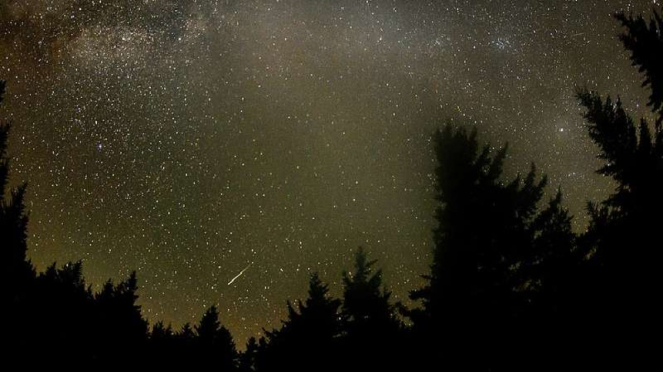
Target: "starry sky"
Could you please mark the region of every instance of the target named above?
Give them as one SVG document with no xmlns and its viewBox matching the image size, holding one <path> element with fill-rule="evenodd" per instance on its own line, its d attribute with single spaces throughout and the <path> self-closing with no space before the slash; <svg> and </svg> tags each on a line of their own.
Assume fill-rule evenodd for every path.
<svg viewBox="0 0 663 372">
<path fill-rule="evenodd" d="M 83 259 L 86 279 L 97 286 L 109 278 L 120 280 L 137 269 L 144 315 L 152 322 L 161 319 L 176 326 L 197 321 L 208 306 L 218 303 L 222 320 L 239 343 L 277 325 L 285 315 L 285 300 L 305 297 L 309 272 L 318 271 L 337 296 L 341 291 L 341 270 L 351 268 L 352 254 L 360 244 L 377 260 L 395 300 L 407 301 L 407 292 L 422 285 L 431 260 L 434 193 L 431 133 L 446 121 L 477 127 L 484 142 L 511 144 L 506 175 L 527 171 L 532 160 L 550 179 L 550 192 L 561 186 L 579 232 L 587 223 L 583 210 L 587 200 L 602 200 L 611 190 L 611 183 L 597 175 L 596 149 L 587 137 L 573 91 L 584 86 L 622 97 L 626 108 L 645 116 L 647 92 L 640 88 L 641 78 L 616 37 L 621 29 L 610 13 L 620 10 L 645 15 L 661 1 L 575 0 L 446 0 L 140 0 L 0 0 L 0 78 L 8 81 L 8 94 L 0 117 L 13 123 L 10 145 L 13 184 L 28 181 L 29 256 L 40 271 L 51 263 Z"/>
</svg>

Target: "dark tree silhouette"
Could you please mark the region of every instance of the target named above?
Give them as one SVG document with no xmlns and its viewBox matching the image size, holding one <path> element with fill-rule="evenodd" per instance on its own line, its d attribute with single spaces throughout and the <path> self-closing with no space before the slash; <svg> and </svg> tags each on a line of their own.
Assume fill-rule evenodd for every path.
<svg viewBox="0 0 663 372">
<path fill-rule="evenodd" d="M 299 302 L 296 308 L 288 300 L 288 319 L 284 321 L 281 329 L 266 332 L 266 339 L 261 344 L 261 351 L 256 364 L 258 371 L 280 371 L 284 370 L 305 371 L 311 370 L 326 371 L 334 370 L 335 360 L 331 357 L 338 354 L 334 351 L 338 350 L 337 339 L 340 334 L 341 326 L 338 311 L 342 301 L 328 297 L 328 286 L 320 280 L 318 274 L 314 272 L 311 276 L 309 283 L 308 298 L 303 302 Z"/>
<path fill-rule="evenodd" d="M 342 312 L 345 319 L 347 332 L 354 332 L 350 329 L 356 328 L 358 333 L 366 323 L 375 322 L 381 322 L 384 324 L 393 323 L 393 325 L 398 326 L 395 308 L 390 302 L 391 293 L 382 287 L 382 269 L 372 273 L 372 267 L 377 261 L 369 261 L 366 252 L 360 246 L 355 255 L 354 270 L 350 273 L 343 271 L 343 282 L 344 286 Z"/>
<path fill-rule="evenodd" d="M 644 118 L 637 124 L 623 106 L 620 99 L 602 98 L 599 93 L 581 89 L 577 96 L 585 111 L 584 115 L 590 137 L 599 148 L 599 158 L 604 162 L 598 173 L 612 178 L 616 187 L 613 194 L 601 203 L 589 203 L 588 208 L 591 219 L 589 228 L 582 238 L 582 249 L 588 258 L 584 277 L 581 283 L 585 288 L 576 305 L 592 316 L 582 326 L 588 331 L 586 353 L 592 359 L 603 361 L 604 366 L 613 366 L 618 355 L 635 356 L 634 348 L 641 354 L 646 348 L 646 331 L 658 318 L 657 292 L 661 277 L 658 265 L 661 257 L 661 239 L 658 231 L 663 224 L 663 40 L 663 26 L 660 15 L 656 11 L 653 18 L 648 24 L 642 16 L 635 18 L 621 13 L 614 15 L 627 30 L 620 38 L 626 49 L 631 52 L 631 60 L 645 76 L 643 85 L 651 88 L 650 105 L 656 118 L 653 125 Z"/>
<path fill-rule="evenodd" d="M 424 354 L 423 360 L 466 370 L 479 370 L 516 367 L 512 364 L 519 362 L 521 349 L 527 347 L 524 337 L 524 321 L 532 310 L 532 302 L 545 283 L 542 267 L 554 265 L 554 257 L 569 255 L 572 248 L 572 235 L 568 213 L 560 207 L 561 194 L 551 201 L 547 209 L 539 213 L 537 206 L 543 195 L 546 177 L 538 179 L 534 165 L 524 179 L 519 176 L 509 183 L 502 180 L 502 170 L 507 151 L 506 145 L 491 156 L 490 145 L 480 148 L 475 129 L 472 133 L 447 125 L 435 135 L 435 147 L 438 163 L 436 170 L 438 208 L 436 214 L 438 225 L 434 232 L 434 258 L 427 286 L 412 293 L 412 299 L 422 301 L 423 307 L 409 312 L 414 324 L 415 336 L 420 340 Z"/>
<path fill-rule="evenodd" d="M 636 17 L 628 16 L 624 13 L 617 13 L 615 16 L 626 29 L 625 33 L 620 35 L 620 39 L 623 43 L 624 47 L 631 53 L 631 60 L 634 66 L 638 67 L 640 72 L 645 73 L 645 79 L 643 82 L 643 87 L 649 86 L 651 90 L 650 100 L 648 105 L 651 106 L 653 111 L 659 113 L 658 123 L 660 124 L 663 117 L 663 18 L 655 9 L 652 19 L 648 22 L 641 16 Z"/>
<path fill-rule="evenodd" d="M 163 321 L 157 321 L 152 328 L 150 336 L 152 341 L 159 342 L 170 342 L 174 337 L 174 333 L 172 329 L 171 325 L 165 326 L 164 325 Z"/>
<path fill-rule="evenodd" d="M 377 261 L 369 261 L 363 248 L 359 247 L 355 255 L 354 269 L 351 273 L 343 272 L 343 282 L 344 286 L 342 310 L 341 312 L 344 322 L 343 352 L 355 369 L 373 368 L 379 370 L 387 368 L 393 368 L 402 361 L 400 356 L 404 333 L 401 322 L 397 315 L 396 307 L 390 303 L 391 293 L 382 287 L 382 270 L 373 271 L 372 267 Z"/>
<path fill-rule="evenodd" d="M 568 296 L 580 269 L 580 264 L 583 260 L 582 253 L 576 249 L 576 237 L 572 228 L 572 218 L 568 210 L 562 206 L 562 194 L 559 190 L 557 195 L 549 201 L 548 206 L 533 220 L 532 227 L 536 233 L 533 243 L 534 252 L 530 260 L 523 267 L 524 289 L 532 294 L 533 304 L 538 307 L 534 313 L 539 320 L 559 316 L 561 311 L 566 311 L 560 307 L 569 301 Z"/>
<path fill-rule="evenodd" d="M 20 356 L 30 342 L 29 332 L 34 331 L 35 327 L 21 320 L 28 319 L 30 313 L 29 294 L 33 289 L 36 274 L 32 264 L 26 259 L 27 247 L 27 229 L 28 217 L 25 211 L 24 201 L 26 189 L 26 183 L 14 188 L 9 186 L 10 176 L 10 158 L 8 154 L 8 144 L 10 125 L 4 121 L 0 121 L 0 282 L 2 286 L 1 305 L 9 321 L 4 328 L 3 333 L 8 343 L 7 354 L 13 356 Z M 4 81 L 0 80 L 0 109 L 3 103 L 6 85 Z"/>
<path fill-rule="evenodd" d="M 24 201 L 27 183 L 14 188 L 8 188 L 10 175 L 10 159 L 7 153 L 8 139 L 10 128 L 9 124 L 0 122 L 0 235 L 2 239 L 2 244 L 0 248 L 0 279 L 2 283 L 13 283 L 4 287 L 7 293 L 5 298 L 16 301 L 14 297 L 25 292 L 26 288 L 35 277 L 35 272 L 30 262 L 26 260 L 27 246 L 27 231 L 28 217 L 25 210 Z M 4 99 L 5 87 L 5 82 L 0 80 L 0 108 Z"/>
<path fill-rule="evenodd" d="M 153 325 L 149 339 L 149 346 L 148 350 L 150 357 L 153 361 L 152 366 L 156 368 L 160 368 L 173 367 L 177 362 L 174 357 L 181 351 L 177 349 L 175 334 L 170 324 L 166 327 L 162 321 L 158 321 Z"/>
<path fill-rule="evenodd" d="M 182 327 L 182 329 L 174 336 L 179 339 L 185 342 L 189 342 L 195 338 L 195 334 L 189 323 L 185 323 Z"/>
<path fill-rule="evenodd" d="M 174 334 L 174 345 L 173 353 L 169 354 L 164 354 L 168 350 L 157 350 L 161 356 L 159 359 L 163 364 L 161 365 L 165 368 L 179 367 L 180 368 L 190 368 L 192 360 L 197 360 L 197 343 L 196 334 L 189 323 L 185 323 L 179 331 Z"/>
<path fill-rule="evenodd" d="M 211 306 L 204 314 L 199 324 L 195 328 L 197 339 L 196 345 L 197 357 L 193 362 L 198 367 L 214 366 L 223 371 L 231 371 L 237 369 L 237 361 L 238 357 L 234 341 L 228 329 L 222 326 L 219 320 L 219 314 L 216 306 Z"/>
<path fill-rule="evenodd" d="M 247 342 L 245 351 L 240 354 L 239 359 L 239 372 L 250 372 L 255 371 L 256 361 L 259 351 L 259 347 L 258 343 L 254 337 L 250 337 Z"/>
<path fill-rule="evenodd" d="M 101 332 L 105 337 L 101 340 L 103 345 L 109 348 L 121 343 L 135 349 L 143 348 L 147 339 L 148 331 L 148 326 L 146 321 L 142 317 L 140 307 L 135 303 L 139 296 L 135 295 L 138 288 L 137 283 L 136 273 L 132 272 L 128 279 L 115 286 L 110 280 L 103 286 L 102 291 L 95 296 L 95 303 L 100 319 Z"/>
</svg>

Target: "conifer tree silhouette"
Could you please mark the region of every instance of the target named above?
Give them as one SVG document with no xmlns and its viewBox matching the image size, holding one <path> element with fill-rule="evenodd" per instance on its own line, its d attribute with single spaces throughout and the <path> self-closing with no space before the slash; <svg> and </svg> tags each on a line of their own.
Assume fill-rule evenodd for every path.
<svg viewBox="0 0 663 372">
<path fill-rule="evenodd" d="M 354 269 L 351 273 L 343 271 L 344 296 L 343 298 L 342 313 L 346 319 L 347 327 L 351 328 L 356 327 L 362 327 L 364 323 L 376 321 L 381 322 L 396 322 L 395 317 L 396 316 L 394 307 L 390 303 L 391 292 L 382 288 L 382 269 L 372 273 L 372 267 L 377 261 L 369 261 L 366 253 L 362 247 L 359 247 L 355 255 Z"/>
<path fill-rule="evenodd" d="M 137 283 L 136 273 L 132 272 L 128 278 L 116 286 L 109 280 L 103 287 L 102 291 L 96 295 L 96 300 L 103 317 L 108 321 L 109 332 L 126 341 L 129 340 L 141 341 L 145 339 L 147 334 L 147 324 L 141 316 L 140 310 L 140 306 L 136 304 L 138 297 L 136 293 L 138 288 Z"/>
<path fill-rule="evenodd" d="M 198 358 L 193 361 L 197 367 L 213 367 L 218 368 L 223 371 L 234 371 L 237 367 L 237 359 L 238 357 L 234 341 L 228 329 L 222 326 L 219 320 L 219 314 L 216 306 L 211 306 L 204 314 L 199 324 L 195 328 L 197 339 L 197 346 Z"/>
<path fill-rule="evenodd" d="M 191 327 L 190 323 L 185 323 L 182 327 L 182 328 L 176 335 L 176 337 L 186 342 L 194 339 L 195 335 L 194 331 Z"/>
<path fill-rule="evenodd" d="M 576 235 L 573 231 L 572 224 L 572 218 L 568 210 L 562 206 L 562 194 L 559 190 L 555 197 L 550 200 L 547 207 L 533 220 L 532 227 L 536 233 L 533 243 L 534 252 L 531 260 L 524 265 L 523 270 L 525 290 L 533 294 L 537 308 L 536 316 L 553 316 L 558 316 L 562 306 L 567 300 L 568 292 L 574 284 L 573 281 L 583 259 L 580 252 L 576 248 Z"/>
<path fill-rule="evenodd" d="M 342 301 L 328 297 L 329 287 L 321 281 L 317 273 L 312 273 L 309 283 L 308 297 L 304 302 L 300 301 L 296 307 L 289 301 L 287 302 L 288 312 L 288 319 L 284 321 L 280 329 L 266 332 L 266 338 L 259 357 L 258 366 L 260 371 L 279 371 L 283 370 L 306 371 L 310 370 L 329 371 L 334 370 L 335 360 L 330 359 L 338 348 L 337 339 L 340 334 L 341 326 L 338 311 Z"/>
<path fill-rule="evenodd" d="M 256 370 L 256 361 L 259 351 L 259 347 L 258 343 L 254 337 L 250 337 L 247 342 L 245 351 L 240 354 L 239 359 L 239 372 L 251 372 Z"/>
<path fill-rule="evenodd" d="M 177 367 L 184 368 L 190 368 L 192 361 L 197 360 L 198 356 L 196 333 L 189 323 L 185 323 L 179 331 L 175 333 L 174 338 L 175 350 L 176 352 L 163 360 L 166 360 L 166 368 L 169 364 L 173 364 Z"/>
<path fill-rule="evenodd" d="M 7 153 L 10 125 L 0 121 L 0 235 L 2 244 L 0 248 L 0 283 L 13 283 L 9 285 L 5 285 L 6 291 L 5 297 L 10 301 L 18 301 L 16 297 L 25 292 L 26 288 L 35 277 L 35 272 L 30 262 L 26 260 L 27 246 L 27 230 L 28 218 L 25 208 L 24 200 L 27 186 L 25 182 L 17 187 L 8 189 L 10 174 L 10 159 Z M 6 87 L 5 82 L 0 80 L 0 107 L 1 109 Z"/>
<path fill-rule="evenodd" d="M 524 337 L 526 316 L 533 311 L 532 302 L 543 283 L 545 267 L 554 266 L 554 257 L 569 255 L 574 241 L 568 214 L 561 206 L 561 194 L 552 200 L 546 210 L 538 211 L 538 205 L 547 182 L 546 176 L 538 177 L 534 164 L 524 179 L 519 176 L 510 182 L 502 181 L 502 171 L 507 152 L 507 145 L 492 154 L 489 144 L 480 149 L 476 129 L 472 133 L 447 125 L 435 134 L 435 147 L 438 163 L 436 170 L 438 208 L 436 212 L 437 227 L 434 232 L 434 257 L 426 287 L 411 293 L 411 299 L 422 301 L 423 308 L 410 311 L 414 334 L 422 347 L 422 359 L 427 364 L 440 364 L 463 370 L 514 369 L 522 356 L 518 350 L 528 346 Z"/>
<path fill-rule="evenodd" d="M 164 325 L 163 321 L 159 321 L 154 324 L 150 336 L 153 341 L 160 341 L 169 340 L 174 337 L 174 333 L 172 329 L 171 325 L 165 326 Z"/>
<path fill-rule="evenodd" d="M 177 346 L 175 342 L 175 333 L 173 330 L 171 325 L 165 326 L 163 321 L 157 321 L 152 327 L 149 337 L 149 349 L 148 347 L 149 357 L 152 361 L 151 365 L 156 368 L 165 368 L 169 366 L 172 367 L 176 365 L 179 366 L 182 364 L 177 358 L 178 354 Z"/>
<path fill-rule="evenodd" d="M 343 352 L 356 369 L 373 368 L 380 370 L 387 368 L 395 368 L 397 363 L 401 361 L 400 356 L 403 338 L 402 325 L 397 315 L 396 307 L 390 303 L 391 293 L 382 287 L 382 270 L 373 271 L 372 267 L 377 261 L 369 261 L 366 252 L 360 246 L 355 255 L 354 269 L 351 273 L 343 272 L 343 282 L 344 286 L 342 310 L 344 336 L 343 341 Z"/>
<path fill-rule="evenodd" d="M 615 14 L 615 18 L 621 22 L 622 26 L 626 28 L 626 32 L 619 36 L 625 48 L 631 53 L 631 60 L 634 66 L 638 67 L 640 72 L 645 73 L 645 79 L 642 84 L 643 88 L 649 86 L 651 90 L 650 100 L 648 104 L 654 112 L 659 113 L 658 124 L 663 120 L 663 17 L 654 9 L 652 17 L 648 23 L 643 16 L 634 17 L 628 16 L 623 12 Z"/>
<path fill-rule="evenodd" d="M 12 319 L 7 323 L 3 332 L 9 345 L 7 351 L 8 357 L 19 357 L 31 341 L 31 337 L 25 333 L 35 331 L 37 326 L 26 324 L 21 320 L 27 319 L 31 305 L 29 294 L 33 288 L 36 274 L 32 265 L 27 259 L 27 230 L 28 218 L 25 208 L 24 200 L 27 187 L 25 183 L 15 188 L 9 187 L 10 175 L 10 158 L 8 154 L 8 144 L 10 128 L 10 124 L 0 120 L 0 283 L 2 283 L 1 305 L 6 314 L 6 319 Z M 6 86 L 5 82 L 0 79 L 0 108 L 2 108 Z"/>
<path fill-rule="evenodd" d="M 645 346 L 634 342 L 644 339 L 644 332 L 658 317 L 656 294 L 661 277 L 658 265 L 662 243 L 658 231 L 663 224 L 663 38 L 663 23 L 658 12 L 654 11 L 652 21 L 646 22 L 642 16 L 634 17 L 619 13 L 614 16 L 626 30 L 620 37 L 626 50 L 630 51 L 632 63 L 645 75 L 643 86 L 651 89 L 649 104 L 654 116 L 653 124 L 644 118 L 637 123 L 623 106 L 621 99 L 614 100 L 608 96 L 604 100 L 598 92 L 581 90 L 576 94 L 585 111 L 584 115 L 590 137 L 599 148 L 599 157 L 603 163 L 598 173 L 612 178 L 616 186 L 613 194 L 600 203 L 588 203 L 588 210 L 591 219 L 589 229 L 582 237 L 582 247 L 587 257 L 585 276 L 582 281 L 585 296 L 578 296 L 579 307 L 593 316 L 583 325 L 587 331 L 585 337 L 592 346 L 584 352 L 592 359 L 604 362 L 604 366 L 612 366 L 616 355 L 626 355 L 626 350 L 635 347 L 641 353 Z"/>
</svg>

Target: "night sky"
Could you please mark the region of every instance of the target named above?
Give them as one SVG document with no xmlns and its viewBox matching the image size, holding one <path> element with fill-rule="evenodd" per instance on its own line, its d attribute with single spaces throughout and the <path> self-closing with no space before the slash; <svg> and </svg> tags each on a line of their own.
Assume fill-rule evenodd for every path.
<svg viewBox="0 0 663 372">
<path fill-rule="evenodd" d="M 646 93 L 617 37 L 621 29 L 610 13 L 620 10 L 646 14 L 661 1 L 575 0 L 423 1 L 269 0 L 0 0 L 0 78 L 8 81 L 8 94 L 0 116 L 13 122 L 10 146 L 14 184 L 28 181 L 29 256 L 40 271 L 54 261 L 83 260 L 87 280 L 97 286 L 109 278 L 121 280 L 137 269 L 143 313 L 152 323 L 160 319 L 177 326 L 198 320 L 209 305 L 219 304 L 222 320 L 239 342 L 277 325 L 285 315 L 285 300 L 305 297 L 309 272 L 318 271 L 338 296 L 342 269 L 351 269 L 352 254 L 361 244 L 378 263 L 396 300 L 407 301 L 407 292 L 419 287 L 431 261 L 434 193 L 431 133 L 446 121 L 478 128 L 482 139 L 497 146 L 509 141 L 508 176 L 527 171 L 532 160 L 550 177 L 549 192 L 561 186 L 579 232 L 585 227 L 584 206 L 587 200 L 602 200 L 611 190 L 611 185 L 595 173 L 597 150 L 587 137 L 573 91 L 582 86 L 621 96 L 627 108 L 645 114 Z"/>
</svg>

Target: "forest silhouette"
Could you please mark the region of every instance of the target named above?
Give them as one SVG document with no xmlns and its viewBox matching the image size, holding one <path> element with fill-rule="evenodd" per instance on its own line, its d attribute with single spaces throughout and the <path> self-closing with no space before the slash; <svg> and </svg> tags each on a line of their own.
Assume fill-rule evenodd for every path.
<svg viewBox="0 0 663 372">
<path fill-rule="evenodd" d="M 614 17 L 626 30 L 619 38 L 644 77 L 643 87 L 649 89 L 654 122 L 633 119 L 619 101 L 582 88 L 575 94 L 584 111 L 586 129 L 597 147 L 602 166 L 597 172 L 614 180 L 616 188 L 608 198 L 600 203 L 588 202 L 589 226 L 582 234 L 572 231 L 572 216 L 564 206 L 561 190 L 549 200 L 543 200 L 548 180 L 532 165 L 530 173 L 509 180 L 502 174 L 508 146 L 492 152 L 490 144 L 480 145 L 477 132 L 449 124 L 435 132 L 437 225 L 433 232 L 433 259 L 423 287 L 412 291 L 410 297 L 419 307 L 409 308 L 393 302 L 375 262 L 361 247 L 356 251 L 353 270 L 342 273 L 342 298 L 334 298 L 315 272 L 310 278 L 307 299 L 287 303 L 287 316 L 278 329 L 266 330 L 263 338 L 250 338 L 243 352 L 239 352 L 228 329 L 221 324 L 217 307 L 211 306 L 196 325 L 187 324 L 176 330 L 160 321 L 150 327 L 137 304 L 138 279 L 135 272 L 119 284 L 109 280 L 96 292 L 84 281 L 81 262 L 53 265 L 39 274 L 27 257 L 28 216 L 24 202 L 28 185 L 9 187 L 10 161 L 7 151 L 10 124 L 0 122 L 0 268 L 4 321 L 3 364 L 28 368 L 38 366 L 66 366 L 71 369 L 150 368 L 177 368 L 228 371 L 444 370 L 459 371 L 521 371 L 600 370 L 620 366 L 632 370 L 656 358 L 654 325 L 660 315 L 658 301 L 663 203 L 663 19 L 655 10 L 652 20 L 619 13 Z M 5 83 L 0 80 L 0 106 L 5 92 Z"/>
</svg>

